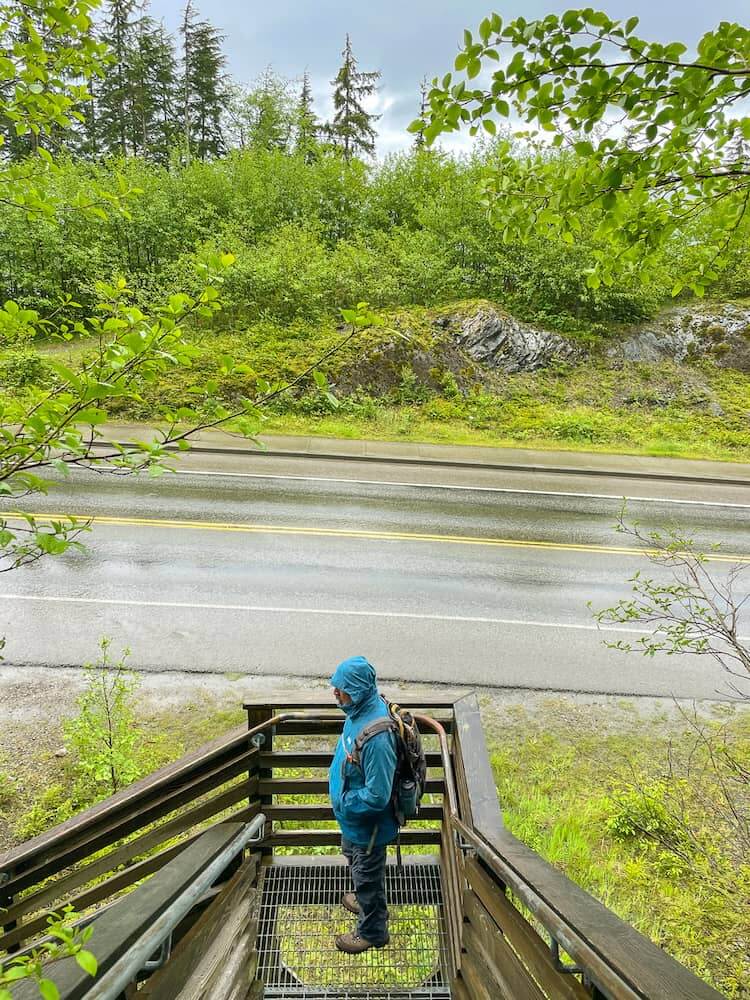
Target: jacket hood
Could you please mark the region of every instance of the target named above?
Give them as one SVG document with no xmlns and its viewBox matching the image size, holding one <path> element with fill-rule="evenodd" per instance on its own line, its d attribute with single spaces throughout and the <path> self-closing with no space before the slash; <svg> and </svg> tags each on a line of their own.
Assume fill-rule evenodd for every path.
<svg viewBox="0 0 750 1000">
<path fill-rule="evenodd" d="M 361 706 L 377 694 L 377 687 L 375 670 L 366 658 L 359 656 L 354 656 L 341 662 L 332 676 L 330 681 L 331 685 L 347 693 L 351 698 L 355 709 Z"/>
</svg>

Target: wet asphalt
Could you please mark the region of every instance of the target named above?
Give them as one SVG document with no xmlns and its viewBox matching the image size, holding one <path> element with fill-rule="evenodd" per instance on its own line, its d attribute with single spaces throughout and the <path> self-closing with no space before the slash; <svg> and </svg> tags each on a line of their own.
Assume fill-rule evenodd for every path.
<svg viewBox="0 0 750 1000">
<path fill-rule="evenodd" d="M 606 608 L 628 593 L 627 579 L 648 565 L 640 553 L 612 551 L 634 544 L 612 530 L 622 499 L 563 495 L 567 484 L 557 479 L 554 492 L 504 491 L 333 481 L 329 475 L 304 479 L 311 466 L 300 463 L 295 478 L 273 478 L 273 467 L 264 475 L 224 474 L 214 467 L 153 480 L 78 473 L 27 509 L 116 519 L 116 523 L 94 523 L 85 554 L 72 553 L 0 576 L 0 633 L 6 635 L 6 662 L 17 665 L 76 666 L 93 657 L 101 634 L 131 649 L 131 665 L 140 669 L 325 677 L 340 659 L 358 652 L 370 658 L 384 679 L 575 692 L 708 698 L 729 696 L 726 675 L 704 657 L 645 658 L 608 649 L 602 640 L 636 640 L 634 633 L 598 633 L 587 603 Z M 709 504 L 628 502 L 629 517 L 647 531 L 674 524 L 691 533 L 705 549 L 719 543 L 724 552 L 750 557 L 750 499 L 734 489 L 728 506 Z M 723 578 L 727 565 L 715 563 L 715 573 Z"/>
</svg>

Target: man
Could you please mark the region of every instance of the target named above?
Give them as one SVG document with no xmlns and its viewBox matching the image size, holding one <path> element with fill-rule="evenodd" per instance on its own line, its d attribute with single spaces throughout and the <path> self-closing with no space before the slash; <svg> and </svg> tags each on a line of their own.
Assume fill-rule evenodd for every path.
<svg viewBox="0 0 750 1000">
<path fill-rule="evenodd" d="M 385 894 L 385 877 L 387 845 L 397 837 L 398 827 L 391 801 L 392 790 L 397 760 L 395 737 L 391 731 L 378 732 L 363 744 L 359 763 L 351 759 L 357 737 L 368 724 L 388 715 L 387 706 L 378 693 L 374 668 L 364 657 L 357 656 L 340 663 L 331 679 L 336 701 L 347 717 L 329 773 L 329 785 L 333 810 L 342 832 L 342 850 L 351 868 L 355 892 L 344 894 L 341 905 L 358 916 L 357 930 L 337 937 L 335 943 L 338 950 L 351 954 L 359 954 L 373 947 L 381 948 L 389 943 L 388 916 Z"/>
</svg>

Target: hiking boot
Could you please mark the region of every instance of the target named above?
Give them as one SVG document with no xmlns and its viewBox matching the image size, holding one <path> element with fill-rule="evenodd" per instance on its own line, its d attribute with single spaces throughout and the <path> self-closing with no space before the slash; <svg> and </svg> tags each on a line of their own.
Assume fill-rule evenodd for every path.
<svg viewBox="0 0 750 1000">
<path fill-rule="evenodd" d="M 341 901 L 341 904 L 346 910 L 358 916 L 361 912 L 361 908 L 357 900 L 355 893 L 351 892 L 343 894 Z"/>
<path fill-rule="evenodd" d="M 372 948 L 382 948 L 389 944 L 389 937 L 387 934 L 384 943 L 377 945 L 360 936 L 355 932 L 350 932 L 336 937 L 335 942 L 336 948 L 340 951 L 354 955 L 360 954 Z"/>
</svg>

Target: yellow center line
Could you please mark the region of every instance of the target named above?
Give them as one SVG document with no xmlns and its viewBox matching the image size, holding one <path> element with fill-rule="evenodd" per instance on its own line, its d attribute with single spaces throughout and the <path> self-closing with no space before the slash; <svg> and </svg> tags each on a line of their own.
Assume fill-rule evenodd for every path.
<svg viewBox="0 0 750 1000">
<path fill-rule="evenodd" d="M 412 542 L 428 542 L 512 548 L 528 548 L 545 550 L 638 556 L 655 554 L 657 550 L 639 548 L 579 543 L 567 543 L 543 541 L 410 532 L 325 528 L 309 526 L 290 526 L 227 522 L 111 516 L 44 512 L 32 514 L 37 521 L 48 522 L 72 518 L 96 524 L 118 526 L 136 526 L 207 531 L 310 536 Z M 750 555 L 711 553 L 705 557 L 711 561 L 734 563 L 750 563 Z M 24 517 L 18 512 L 0 511 L 0 518 L 9 519 Z"/>
</svg>

